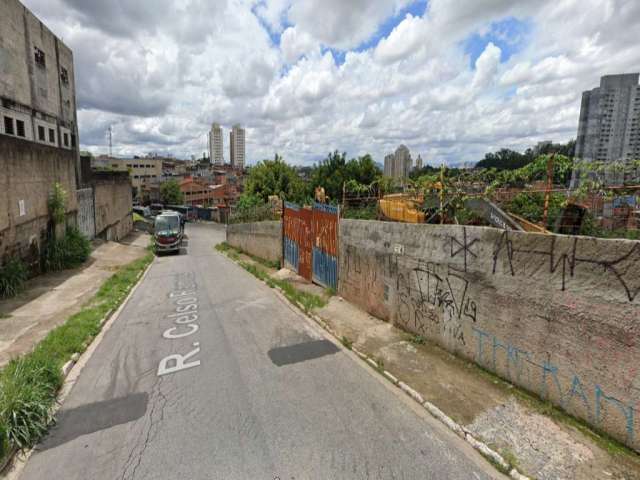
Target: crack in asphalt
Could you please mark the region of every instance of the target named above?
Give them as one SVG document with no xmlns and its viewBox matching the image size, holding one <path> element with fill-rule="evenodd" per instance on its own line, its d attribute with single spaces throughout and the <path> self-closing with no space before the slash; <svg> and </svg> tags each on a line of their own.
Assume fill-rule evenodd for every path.
<svg viewBox="0 0 640 480">
<path fill-rule="evenodd" d="M 167 404 L 167 398 L 161 390 L 163 377 L 159 377 L 152 388 L 151 399 L 150 403 L 152 404 L 148 417 L 149 421 L 146 431 L 140 432 L 134 446 L 131 450 L 125 463 L 122 475 L 120 480 L 134 480 L 139 467 L 146 450 L 149 445 L 155 438 L 159 430 L 158 427 L 164 419 L 164 410 Z M 141 442 L 139 442 L 144 436 L 144 441 L 136 455 L 136 451 Z M 159 417 L 155 414 L 159 412 Z M 131 470 L 130 476 L 127 474 Z"/>
</svg>

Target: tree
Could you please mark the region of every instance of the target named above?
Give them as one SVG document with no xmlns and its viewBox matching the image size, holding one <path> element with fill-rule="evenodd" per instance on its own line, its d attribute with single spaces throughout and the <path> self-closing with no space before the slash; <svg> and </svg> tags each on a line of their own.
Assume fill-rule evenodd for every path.
<svg viewBox="0 0 640 480">
<path fill-rule="evenodd" d="M 274 195 L 282 197 L 287 201 L 302 202 L 306 199 L 307 195 L 304 183 L 298 175 L 293 167 L 285 163 L 281 156 L 276 154 L 274 160 L 264 160 L 253 166 L 249 170 L 245 191 L 248 194 L 260 198 L 262 202 L 266 202 L 269 196 Z"/>
<path fill-rule="evenodd" d="M 311 188 L 323 187 L 330 200 L 336 200 L 341 199 L 343 184 L 352 180 L 364 185 L 368 185 L 380 178 L 382 173 L 369 154 L 363 156 L 356 159 L 346 160 L 346 153 L 341 153 L 334 151 L 327 156 L 327 158 L 314 167 L 311 174 Z"/>
<path fill-rule="evenodd" d="M 180 185 L 175 179 L 171 179 L 161 184 L 160 189 L 160 193 L 162 201 L 165 205 L 181 205 L 183 202 L 183 195 L 180 189 Z"/>
</svg>

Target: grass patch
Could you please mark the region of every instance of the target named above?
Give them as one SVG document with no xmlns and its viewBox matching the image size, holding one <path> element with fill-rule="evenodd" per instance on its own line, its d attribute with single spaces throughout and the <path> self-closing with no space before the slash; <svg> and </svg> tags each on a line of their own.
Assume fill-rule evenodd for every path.
<svg viewBox="0 0 640 480">
<path fill-rule="evenodd" d="M 239 254 L 242 254 L 248 257 L 255 262 L 267 268 L 276 270 L 280 269 L 280 261 L 271 261 L 251 254 L 239 248 L 233 247 L 226 242 L 221 243 L 216 245 L 215 249 L 221 252 L 229 255 L 236 260 L 239 258 Z"/>
<path fill-rule="evenodd" d="M 345 336 L 342 336 L 340 340 L 343 345 L 346 348 L 350 350 L 352 350 L 353 343 L 354 342 Z"/>
<path fill-rule="evenodd" d="M 516 456 L 511 450 L 504 448 L 505 449 L 500 449 L 499 451 L 501 455 L 504 459 L 510 466 L 512 468 L 514 468 L 521 472 L 521 469 L 519 465 L 519 462 Z M 495 448 L 493 450 L 497 451 Z"/>
<path fill-rule="evenodd" d="M 215 245 L 215 249 L 225 254 L 235 261 L 246 270 L 257 278 L 265 282 L 269 287 L 273 288 L 277 287 L 283 292 L 287 299 L 296 305 L 307 314 L 315 309 L 323 308 L 328 303 L 325 299 L 317 295 L 300 290 L 287 281 L 278 279 L 272 278 L 269 273 L 264 267 L 268 268 L 272 268 L 273 263 L 250 255 L 247 255 L 258 263 L 250 263 L 240 259 L 239 252 L 244 253 L 236 249 L 225 242 Z"/>
<path fill-rule="evenodd" d="M 0 373 L 0 459 L 9 452 L 13 446 L 23 449 L 32 447 L 46 432 L 51 421 L 51 411 L 63 381 L 61 368 L 73 354 L 83 352 L 100 330 L 100 323 L 107 313 L 119 305 L 137 282 L 141 274 L 154 258 L 150 251 L 142 258 L 123 267 L 106 281 L 88 304 L 79 312 L 71 317 L 62 325 L 51 331 L 36 347 L 33 352 L 12 360 Z"/>
<path fill-rule="evenodd" d="M 426 340 L 423 336 L 419 335 L 411 335 L 408 337 L 408 341 L 414 344 L 419 345 L 424 345 L 426 344 Z"/>
</svg>

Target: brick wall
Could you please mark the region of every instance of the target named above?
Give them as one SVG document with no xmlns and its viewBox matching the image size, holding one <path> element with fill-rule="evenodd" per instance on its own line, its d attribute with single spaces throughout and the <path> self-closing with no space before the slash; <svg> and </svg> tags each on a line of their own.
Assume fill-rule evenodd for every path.
<svg viewBox="0 0 640 480">
<path fill-rule="evenodd" d="M 413 225 L 397 223 L 342 220 L 340 226 L 340 295 L 369 312 L 422 336 L 563 408 L 573 415 L 608 433 L 640 452 L 640 259 L 640 242 L 508 232 L 480 227 Z"/>
</svg>

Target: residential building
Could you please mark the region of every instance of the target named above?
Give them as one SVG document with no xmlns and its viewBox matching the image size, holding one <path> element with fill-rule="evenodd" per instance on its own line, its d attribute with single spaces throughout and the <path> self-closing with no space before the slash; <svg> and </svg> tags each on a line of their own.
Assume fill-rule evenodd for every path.
<svg viewBox="0 0 640 480">
<path fill-rule="evenodd" d="M 217 166 L 224 164 L 223 147 L 223 131 L 221 127 L 218 123 L 213 123 L 211 130 L 209 133 L 209 150 L 210 162 Z"/>
<path fill-rule="evenodd" d="M 384 172 L 385 176 L 391 177 L 397 179 L 404 179 L 408 177 L 413 165 L 413 161 L 409 149 L 404 145 L 400 145 L 394 154 L 385 155 Z"/>
<path fill-rule="evenodd" d="M 231 165 L 235 168 L 240 170 L 244 168 L 245 162 L 245 130 L 241 126 L 236 124 L 232 127 L 232 131 L 230 133 L 230 143 Z"/>
<path fill-rule="evenodd" d="M 184 198 L 184 204 L 188 205 L 208 207 L 219 206 L 228 206 L 236 201 L 238 196 L 238 192 L 234 185 L 229 184 L 219 185 L 215 185 L 200 178 L 192 177 L 188 177 L 180 182 L 180 189 Z"/>
<path fill-rule="evenodd" d="M 47 225 L 49 221 L 48 198 L 56 182 L 67 192 L 66 214 L 70 223 L 75 222 L 78 205 L 76 193 L 80 177 L 73 52 L 44 25 L 39 19 L 17 0 L 1 0 L 0 9 L 0 184 L 4 186 L 0 194 L 0 232 L 0 258 L 7 259 L 14 255 L 23 257 L 37 272 L 40 247 L 50 234 Z"/>
<path fill-rule="evenodd" d="M 611 162 L 616 161 L 626 161 L 640 159 L 640 86 L 638 85 L 640 73 L 609 75 L 601 78 L 599 87 L 583 92 L 575 154 L 577 158 L 589 161 Z"/>
</svg>

